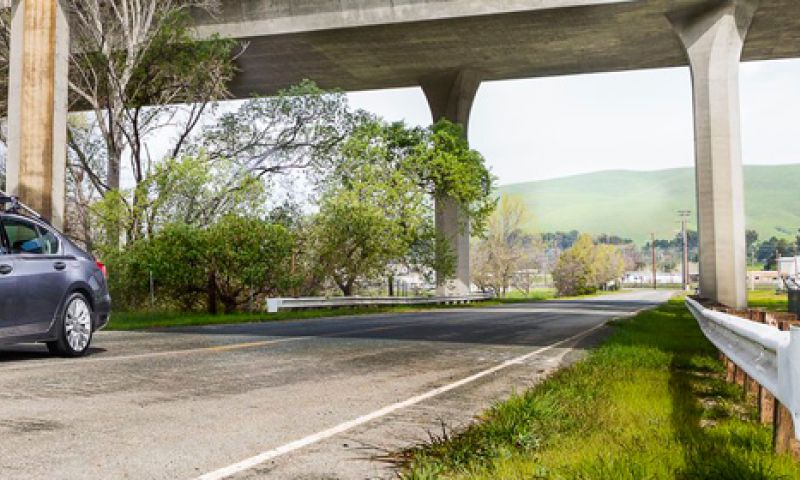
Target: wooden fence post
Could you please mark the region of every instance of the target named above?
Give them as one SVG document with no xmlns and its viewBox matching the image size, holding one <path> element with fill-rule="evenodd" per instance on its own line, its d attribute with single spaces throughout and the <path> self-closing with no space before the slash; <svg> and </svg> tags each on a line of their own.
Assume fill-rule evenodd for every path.
<svg viewBox="0 0 800 480">
<path fill-rule="evenodd" d="M 762 424 L 770 424 L 774 422 L 774 408 L 776 400 L 772 394 L 766 389 L 760 386 L 759 387 L 759 416 Z"/>
</svg>

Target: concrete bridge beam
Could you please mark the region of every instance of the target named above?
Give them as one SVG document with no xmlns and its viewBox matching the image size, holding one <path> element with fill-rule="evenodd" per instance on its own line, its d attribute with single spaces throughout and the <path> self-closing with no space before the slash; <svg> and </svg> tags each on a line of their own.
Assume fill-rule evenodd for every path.
<svg viewBox="0 0 800 480">
<path fill-rule="evenodd" d="M 12 6 L 10 59 L 9 64 L 7 190 L 41 213 L 59 228 L 63 226 L 65 203 L 66 140 L 69 46 L 69 28 L 66 14 L 60 2 L 55 0 L 16 0 Z"/>
<path fill-rule="evenodd" d="M 756 0 L 730 0 L 709 2 L 708 7 L 669 16 L 684 47 L 691 68 L 694 106 L 697 203 L 700 246 L 700 287 L 702 295 L 733 307 L 741 308 L 747 306 L 746 285 L 746 254 L 744 192 L 741 146 L 739 88 L 739 66 L 745 39 L 758 4 Z"/>
<path fill-rule="evenodd" d="M 482 79 L 478 72 L 465 70 L 424 78 L 420 83 L 428 101 L 434 122 L 445 119 L 463 126 L 465 135 L 467 135 L 471 110 Z M 443 295 L 462 295 L 470 292 L 471 279 L 470 274 L 470 242 L 469 219 L 451 197 L 435 198 L 435 220 L 437 231 L 446 238 L 452 251 L 456 256 L 456 269 L 454 278 L 446 282 L 439 281 L 438 294 Z"/>
</svg>

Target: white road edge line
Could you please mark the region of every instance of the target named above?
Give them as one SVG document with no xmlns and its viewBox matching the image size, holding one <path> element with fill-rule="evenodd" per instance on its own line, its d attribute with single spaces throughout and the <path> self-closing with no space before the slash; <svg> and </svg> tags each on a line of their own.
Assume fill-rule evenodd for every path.
<svg viewBox="0 0 800 480">
<path fill-rule="evenodd" d="M 251 469 L 270 460 L 345 432 L 351 429 L 392 413 L 419 403 L 470 383 L 511 366 L 520 364 L 533 357 L 566 343 L 572 342 L 593 333 L 606 325 L 608 321 L 602 323 L 573 336 L 550 345 L 507 361 L 450 384 L 429 391 L 383 408 L 331 428 L 264 452 L 229 466 L 202 475 L 195 480 L 221 480 Z M 627 316 L 634 316 L 637 312 Z"/>
</svg>

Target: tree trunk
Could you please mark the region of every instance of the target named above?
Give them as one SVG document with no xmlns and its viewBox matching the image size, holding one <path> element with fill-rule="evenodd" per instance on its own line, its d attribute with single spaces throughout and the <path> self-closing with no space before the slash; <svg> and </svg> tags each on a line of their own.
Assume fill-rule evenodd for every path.
<svg viewBox="0 0 800 480">
<path fill-rule="evenodd" d="M 224 311 L 226 315 L 232 314 L 237 311 L 237 302 L 235 297 L 225 296 L 227 295 L 221 295 L 221 300 L 224 306 Z"/>
<path fill-rule="evenodd" d="M 391 274 L 388 278 L 388 296 L 393 298 L 394 294 L 394 278 Z"/>
<path fill-rule="evenodd" d="M 340 290 L 341 289 L 344 296 L 349 297 L 353 295 L 353 281 L 347 281 L 347 282 L 341 285 L 340 286 Z"/>
<path fill-rule="evenodd" d="M 215 272 L 212 271 L 209 275 L 207 286 L 207 303 L 208 313 L 212 315 L 217 315 L 218 311 L 218 298 L 216 282 L 216 277 Z"/>
</svg>

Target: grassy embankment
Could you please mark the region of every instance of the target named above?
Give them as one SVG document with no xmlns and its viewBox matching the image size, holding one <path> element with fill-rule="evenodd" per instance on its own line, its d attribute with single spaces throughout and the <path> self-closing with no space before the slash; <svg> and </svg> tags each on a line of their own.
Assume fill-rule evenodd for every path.
<svg viewBox="0 0 800 480">
<path fill-rule="evenodd" d="M 204 313 L 162 312 L 154 311 L 128 312 L 113 312 L 107 330 L 142 330 L 142 329 L 223 324 L 247 323 L 309 319 L 364 314 L 387 313 L 404 313 L 451 307 L 442 305 L 429 305 L 427 306 L 367 307 L 328 309 L 318 309 L 294 311 L 284 311 L 273 314 L 268 314 L 263 312 L 241 313 L 226 315 L 212 315 Z M 529 296 L 519 295 L 504 299 L 497 299 L 465 305 L 458 307 L 475 307 L 490 306 L 511 303 L 522 303 L 548 300 L 556 297 L 553 289 L 538 289 L 531 291 Z"/>
<path fill-rule="evenodd" d="M 714 348 L 706 341 L 680 300 L 675 300 L 653 311 L 645 312 L 631 319 L 614 322 L 615 330 L 606 343 L 576 365 L 559 372 L 541 384 L 498 405 L 484 414 L 480 422 L 454 437 L 438 439 L 409 453 L 410 462 L 403 476 L 407 479 L 453 478 L 458 479 L 774 479 L 800 478 L 800 469 L 790 459 L 771 455 L 771 429 L 755 423 L 756 410 L 743 401 L 741 389 L 726 383 L 722 377 L 722 368 Z"/>
<path fill-rule="evenodd" d="M 499 193 L 521 196 L 531 212 L 530 230 L 540 232 L 569 231 L 573 229 L 592 234 L 611 233 L 633 240 L 641 246 L 649 241 L 652 231 L 661 239 L 675 238 L 675 224 L 672 220 L 678 210 L 696 210 L 694 168 L 680 168 L 657 171 L 602 171 L 579 175 L 499 187 Z M 800 223 L 800 197 L 795 193 L 800 182 L 800 163 L 795 165 L 763 166 L 748 165 L 744 167 L 747 228 L 756 230 L 763 241 L 773 236 L 794 240 L 797 227 Z M 693 220 L 688 228 L 697 230 Z"/>
<path fill-rule="evenodd" d="M 770 311 L 788 311 L 788 298 L 786 293 L 776 294 L 774 290 L 757 290 L 748 292 L 748 303 L 751 308 L 758 308 Z"/>
</svg>

